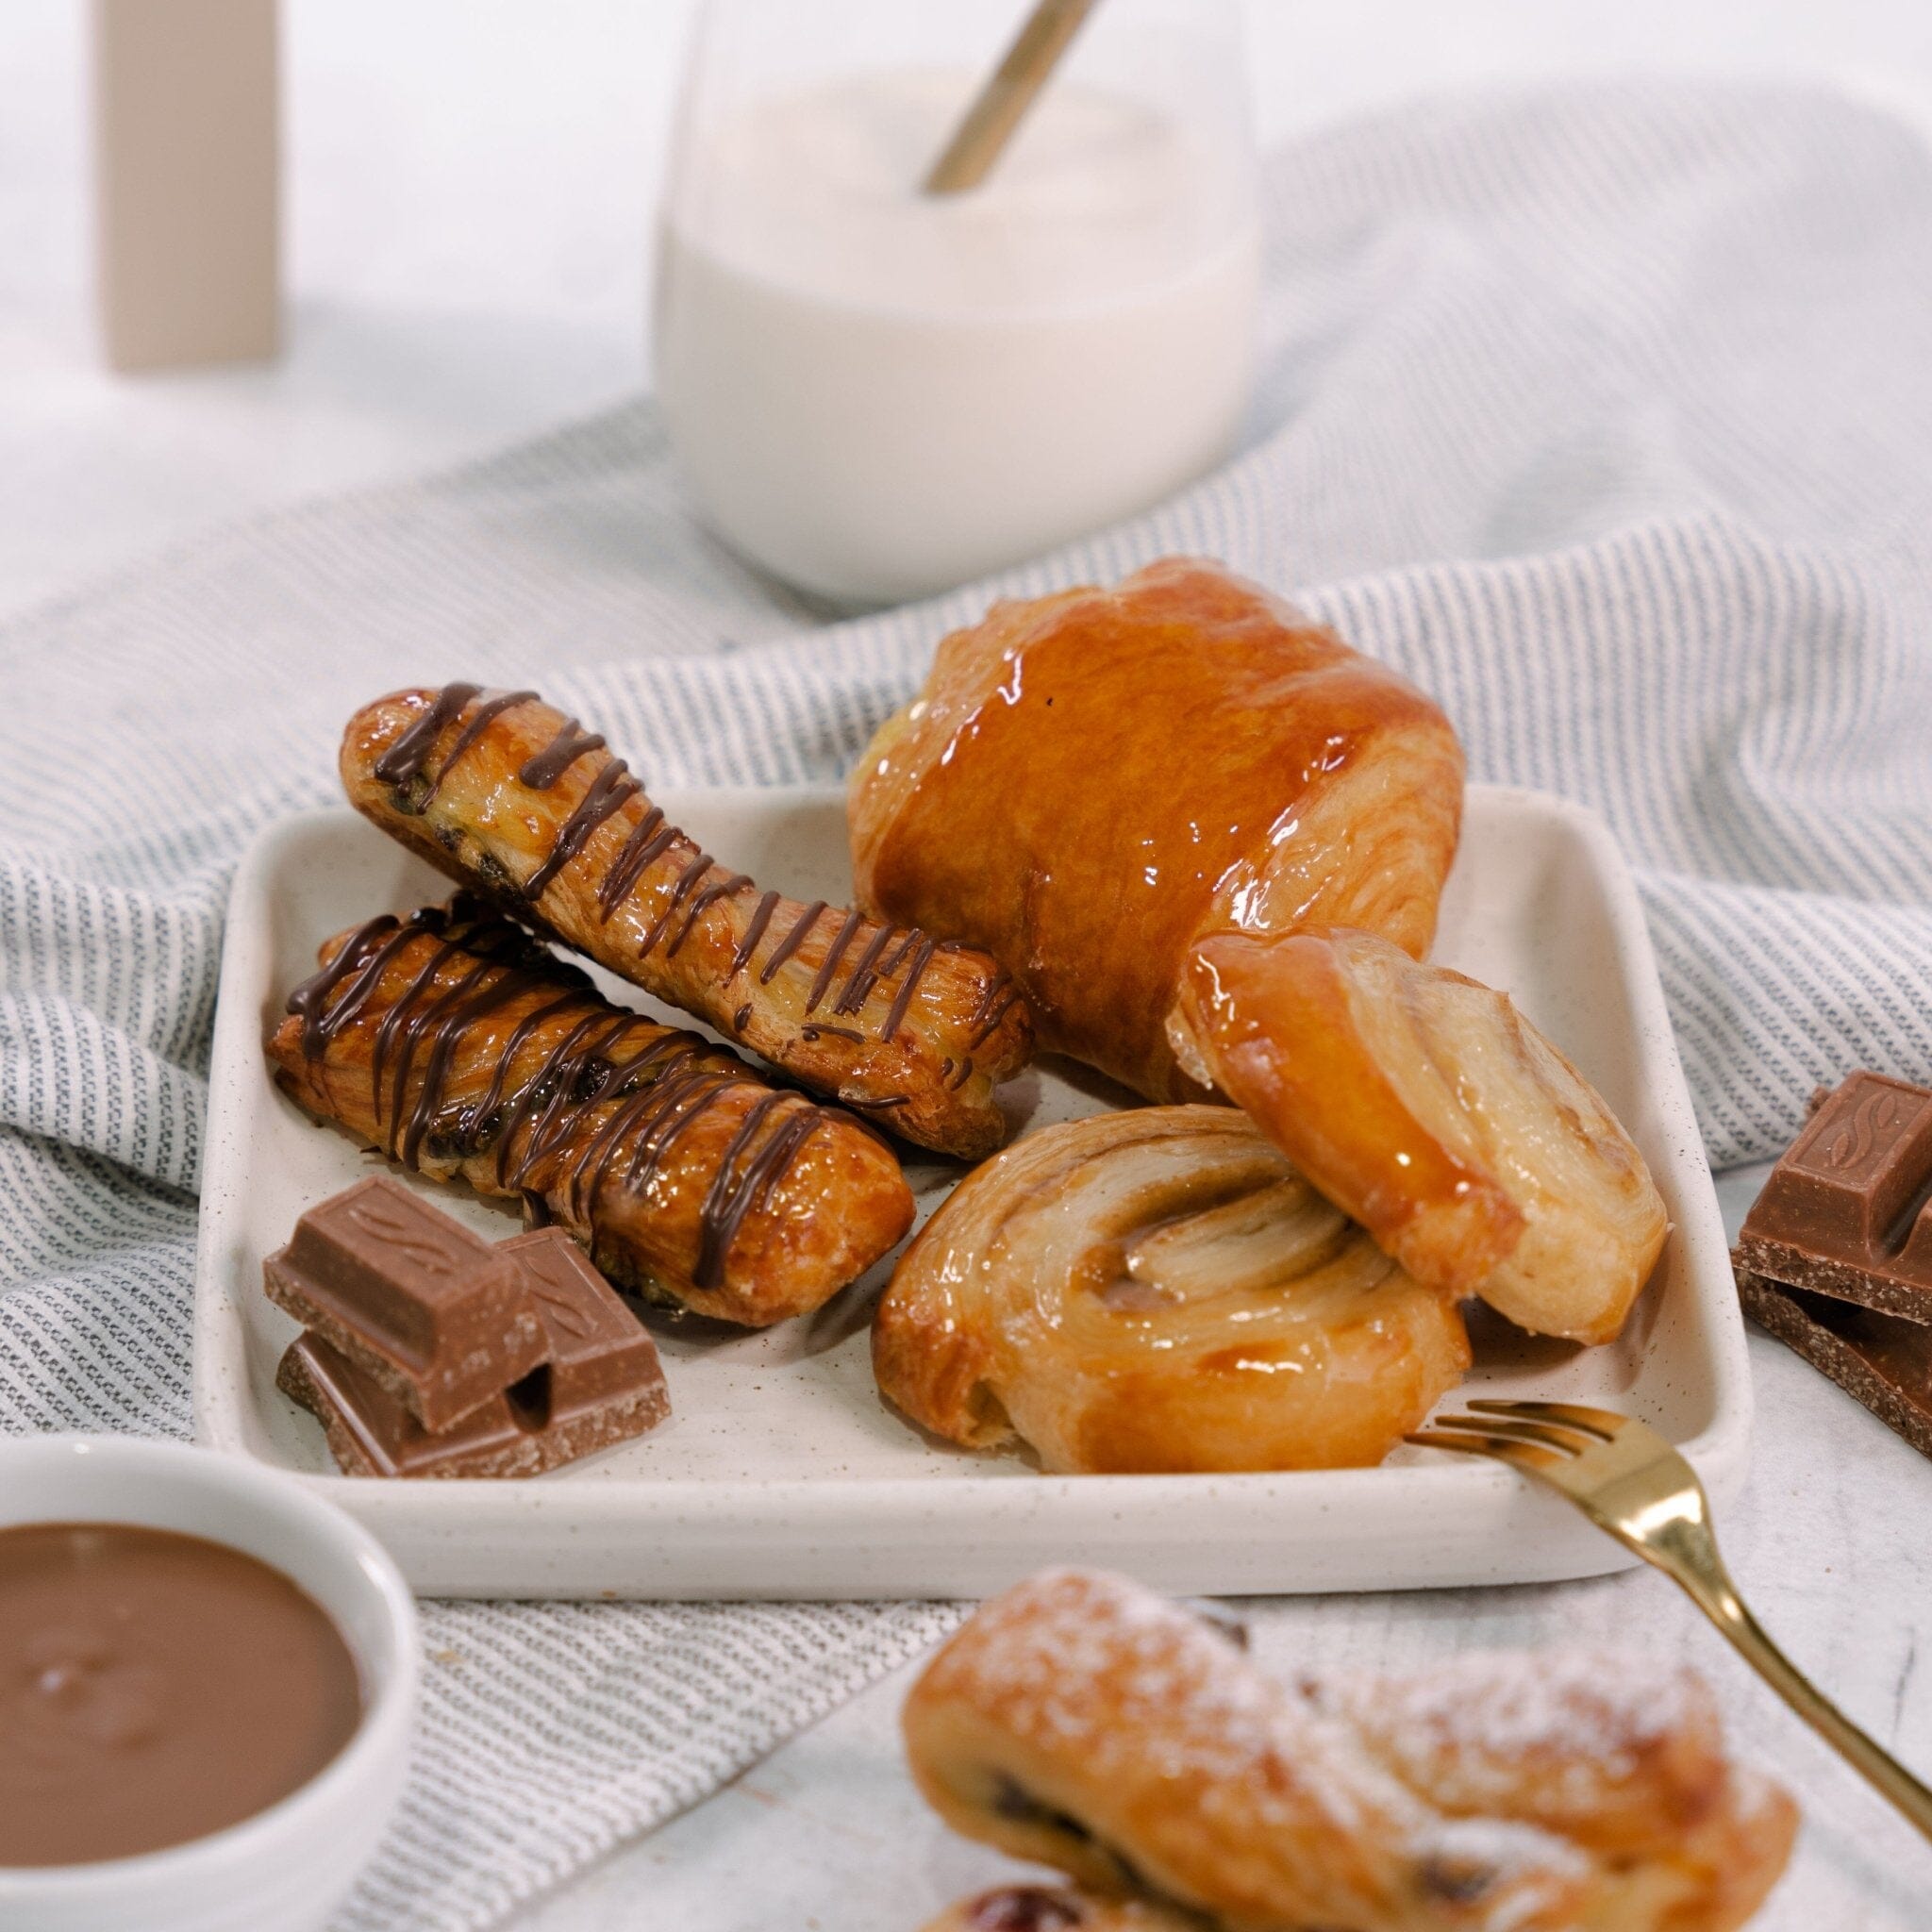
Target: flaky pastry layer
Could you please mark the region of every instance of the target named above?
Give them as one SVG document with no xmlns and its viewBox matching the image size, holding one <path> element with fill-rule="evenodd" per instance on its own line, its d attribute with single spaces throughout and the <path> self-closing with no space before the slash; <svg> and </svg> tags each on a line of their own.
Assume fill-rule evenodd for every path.
<svg viewBox="0 0 1932 1932">
<path fill-rule="evenodd" d="M 1452 1298 L 1416 1283 L 1307 1184 L 1249 1122 L 1230 1108 L 1141 1108 L 1045 1127 L 964 1178 L 903 1257 L 874 1317 L 874 1364 L 882 1392 L 921 1424 L 960 1444 L 991 1448 L 1024 1441 L 1049 1471 L 1124 1472 L 1291 1469 L 1374 1464 L 1461 1377 L 1471 1356 Z"/>
</svg>

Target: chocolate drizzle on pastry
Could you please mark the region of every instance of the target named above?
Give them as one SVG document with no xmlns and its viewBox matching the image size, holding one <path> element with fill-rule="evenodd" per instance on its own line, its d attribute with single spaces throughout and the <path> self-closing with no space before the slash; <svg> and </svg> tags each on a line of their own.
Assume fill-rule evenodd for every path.
<svg viewBox="0 0 1932 1932">
<path fill-rule="evenodd" d="M 559 870 L 581 851 L 593 830 L 642 790 L 621 759 L 612 759 L 597 775 L 560 829 L 548 857 L 523 887 L 525 898 L 535 901 Z"/>
<path fill-rule="evenodd" d="M 965 1158 L 983 1158 L 1006 1138 L 1007 1123 L 991 1091 L 1024 1065 L 1032 1047 L 1032 1019 L 1011 978 L 983 953 L 843 905 L 800 904 L 736 871 L 674 823 L 603 736 L 521 691 L 494 693 L 472 682 L 401 691 L 362 708 L 345 731 L 340 769 L 350 799 L 368 818 L 509 917 L 590 958 L 774 1063 L 808 1091 L 891 1122 L 904 1139 Z M 494 976 L 484 974 L 457 999 L 493 998 Z M 393 1124 L 399 1152 L 409 1132 L 407 1108 Z"/>
<path fill-rule="evenodd" d="M 629 835 L 600 884 L 597 895 L 601 921 L 607 923 L 619 906 L 628 898 L 647 867 L 685 835 L 665 821 L 661 808 L 652 806 Z"/>
<path fill-rule="evenodd" d="M 691 1031 L 664 1031 L 642 1016 L 595 1006 L 553 1042 L 534 1069 L 511 1081 L 517 1056 L 541 1027 L 591 997 L 588 980 L 555 960 L 527 935 L 459 894 L 448 908 L 425 908 L 402 922 L 387 914 L 357 927 L 327 964 L 291 992 L 287 1009 L 300 1020 L 304 1055 L 316 1059 L 368 1007 L 388 968 L 405 949 L 426 938 L 436 941 L 376 1027 L 370 1058 L 371 1103 L 385 1154 L 414 1170 L 433 1126 L 439 1147 L 463 1159 L 494 1146 L 494 1179 L 505 1191 L 537 1193 L 536 1171 L 562 1150 L 575 1145 L 567 1173 L 548 1182 L 573 1213 L 586 1217 L 613 1174 L 626 1189 L 646 1189 L 679 1139 L 727 1093 L 752 1078 L 729 1055 Z M 773 1091 L 750 1107 L 717 1167 L 701 1206 L 699 1257 L 691 1277 L 701 1289 L 719 1285 L 733 1238 L 747 1217 L 764 1207 L 808 1140 L 834 1113 L 790 1091 Z M 491 1083 L 477 1101 L 452 1111 L 448 1081 L 465 1034 L 513 1002 L 548 987 L 558 994 L 524 1016 L 496 1053 Z M 612 1099 L 622 1102 L 591 1136 L 580 1135 L 583 1109 Z M 626 1055 L 625 1046 L 641 1031 L 646 1043 Z"/>
<path fill-rule="evenodd" d="M 586 733 L 575 720 L 567 720 L 548 746 L 525 761 L 518 773 L 519 782 L 536 790 L 549 790 L 581 757 L 605 746 L 606 741 L 601 734 Z"/>
<path fill-rule="evenodd" d="M 376 778 L 400 790 L 409 787 L 419 777 L 443 728 L 460 715 L 471 700 L 479 694 L 479 687 L 458 682 L 442 688 L 425 715 L 373 767 Z M 442 764 L 421 795 L 408 808 L 414 814 L 423 811 L 467 751 L 475 744 L 494 719 L 518 705 L 537 700 L 536 691 L 518 689 L 488 698 L 466 723 Z"/>
<path fill-rule="evenodd" d="M 938 946 L 921 931 L 888 925 L 876 929 L 832 998 L 833 1014 L 858 1014 L 872 992 L 910 956 L 911 964 L 895 991 L 879 1038 L 891 1041 Z M 545 858 L 522 885 L 523 897 L 534 903 L 565 866 L 580 855 L 597 828 L 644 790 L 621 758 L 612 758 L 603 765 L 559 829 Z M 675 958 L 709 907 L 754 885 L 748 874 L 731 874 L 706 881 L 720 869 L 710 855 L 695 847 L 639 945 L 646 955 L 663 944 L 667 958 Z M 482 692 L 475 684 L 457 682 L 439 690 L 426 710 L 373 767 L 375 777 L 401 790 L 420 778 L 440 737 Z M 648 808 L 608 868 L 596 892 L 600 919 L 606 923 L 635 891 L 652 864 L 689 838 L 646 801 Z M 607 746 L 606 738 L 567 718 L 546 745 L 518 767 L 518 782 L 541 791 L 553 788 L 581 758 Z M 486 699 L 468 722 L 415 808 L 420 812 L 462 755 L 495 717 L 536 695 L 521 690 Z M 841 961 L 864 919 L 849 911 L 818 970 L 804 1008 L 812 1014 L 832 991 Z M 1018 994 L 1003 974 L 990 981 L 972 1017 L 974 1047 L 989 1037 Z M 826 906 L 819 900 L 809 905 L 773 949 L 758 975 L 766 986 L 803 944 Z M 770 925 L 781 895 L 764 892 L 729 964 L 733 975 L 749 966 Z M 862 1035 L 837 1027 L 819 1030 L 862 1041 Z"/>
</svg>

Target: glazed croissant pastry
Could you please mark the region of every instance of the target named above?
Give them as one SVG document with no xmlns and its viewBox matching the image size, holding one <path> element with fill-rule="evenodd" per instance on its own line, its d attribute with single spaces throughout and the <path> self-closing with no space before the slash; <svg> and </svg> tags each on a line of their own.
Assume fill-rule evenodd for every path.
<svg viewBox="0 0 1932 1932">
<path fill-rule="evenodd" d="M 1205 939 L 1191 953 L 1173 1034 L 1183 1061 L 1228 1093 L 1324 1192 L 1362 1224 L 1415 1278 L 1458 1294 L 1476 1293 L 1521 1327 L 1596 1344 L 1615 1338 L 1654 1266 L 1669 1229 L 1664 1206 L 1640 1152 L 1591 1086 L 1503 994 L 1455 972 L 1418 963 L 1373 934 L 1337 930 L 1258 939 L 1229 933 Z"/>
<path fill-rule="evenodd" d="M 311 1114 L 338 1124 L 428 1178 L 466 1180 L 479 1193 L 523 1201 L 533 1221 L 561 1224 L 612 1280 L 641 1294 L 757 1326 L 815 1309 L 892 1247 L 910 1224 L 915 1206 L 896 1158 L 860 1121 L 765 1085 L 726 1048 L 609 1005 L 579 970 L 559 963 L 525 933 L 458 896 L 450 908 L 374 919 L 324 945 L 322 970 L 296 989 L 266 1048 L 286 1091 Z"/>
<path fill-rule="evenodd" d="M 951 1826 L 1013 1856 L 1056 1866 L 1091 1892 L 1148 1900 L 1224 1932 L 1724 1932 L 1748 1919 L 1782 1873 L 1796 1827 L 1796 1809 L 1782 1790 L 1726 1764 L 1710 1695 L 1691 1674 L 1630 1657 L 1517 1655 L 1462 1658 L 1441 1676 L 1287 1690 L 1260 1673 L 1213 1627 L 1120 1577 L 1063 1570 L 1038 1576 L 984 1606 L 939 1653 L 908 1695 L 902 1719 L 911 1771 L 923 1792 Z"/>
<path fill-rule="evenodd" d="M 374 823 L 516 919 L 536 926 L 828 1095 L 917 1143 L 966 1158 L 983 1158 L 1006 1136 L 993 1091 L 1031 1057 L 1031 1018 L 1012 983 L 991 959 L 905 925 L 878 925 L 849 910 L 785 899 L 715 859 L 665 818 L 605 741 L 525 691 L 490 694 L 458 683 L 439 691 L 407 690 L 365 707 L 348 723 L 340 767 L 349 800 Z"/>
<path fill-rule="evenodd" d="M 972 1448 L 1028 1443 L 1049 1472 L 1145 1472 L 1274 1470 L 1375 1464 L 1461 1377 L 1471 1355 L 1454 1299 L 1416 1283 L 1306 1182 L 1246 1118 L 1226 1107 L 1137 1108 L 1038 1130 L 962 1179 L 903 1257 L 874 1317 L 874 1366 L 882 1393 L 925 1428 Z"/>
<path fill-rule="evenodd" d="M 1031 602 L 1000 602 L 981 624 L 943 639 L 919 700 L 883 724 L 850 778 L 848 807 L 858 902 L 873 916 L 910 923 L 993 954 L 1013 973 L 1034 1013 L 1041 1043 L 1091 1063 L 1158 1102 L 1204 1097 L 1176 1069 L 1165 1031 L 1188 946 L 1206 931 L 1274 932 L 1307 924 L 1345 924 L 1379 932 L 1420 958 L 1434 933 L 1439 895 L 1457 846 L 1464 760 L 1447 719 L 1424 694 L 1263 591 L 1204 560 L 1169 559 L 1138 572 L 1114 590 L 1080 589 Z"/>
</svg>

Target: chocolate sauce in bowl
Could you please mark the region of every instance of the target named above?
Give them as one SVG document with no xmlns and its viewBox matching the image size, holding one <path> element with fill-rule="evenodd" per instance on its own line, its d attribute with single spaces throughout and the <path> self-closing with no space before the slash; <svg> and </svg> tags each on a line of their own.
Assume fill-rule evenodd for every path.
<svg viewBox="0 0 1932 1932">
<path fill-rule="evenodd" d="M 281 1573 L 236 1549 L 173 1531 L 123 1524 L 52 1523 L 0 1528 L 0 1867 L 54 1866 L 131 1857 L 188 1841 L 243 1821 L 291 1793 L 329 1763 L 355 1734 L 363 1707 L 357 1664 L 343 1638 L 323 1609 Z"/>
</svg>

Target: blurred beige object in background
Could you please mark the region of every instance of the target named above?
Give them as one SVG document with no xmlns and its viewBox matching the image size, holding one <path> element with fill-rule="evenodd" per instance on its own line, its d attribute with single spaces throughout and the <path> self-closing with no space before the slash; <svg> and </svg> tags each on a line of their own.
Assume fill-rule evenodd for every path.
<svg viewBox="0 0 1932 1932">
<path fill-rule="evenodd" d="M 264 359 L 280 346 L 276 0 L 92 0 L 92 96 L 97 308 L 106 359 L 119 371 Z"/>
</svg>

